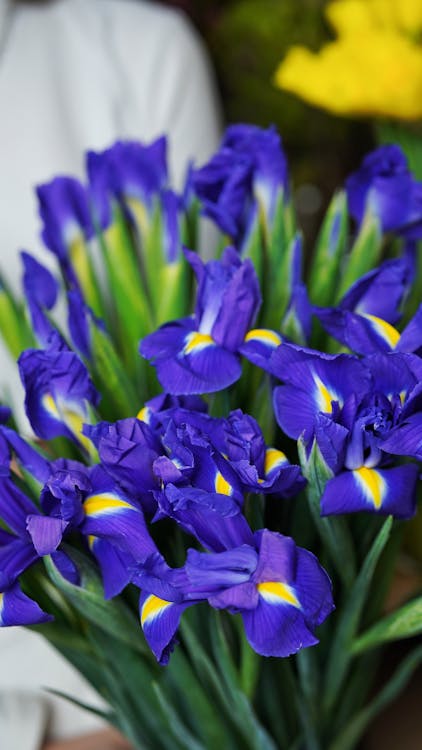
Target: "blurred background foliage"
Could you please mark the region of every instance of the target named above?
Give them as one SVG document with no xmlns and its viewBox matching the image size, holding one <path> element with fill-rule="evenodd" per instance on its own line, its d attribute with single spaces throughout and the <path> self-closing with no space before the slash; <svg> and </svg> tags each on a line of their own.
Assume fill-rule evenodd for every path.
<svg viewBox="0 0 422 750">
<path fill-rule="evenodd" d="M 289 93 L 277 90 L 272 81 L 278 64 L 292 44 L 303 44 L 315 51 L 333 35 L 323 17 L 324 0 L 168 0 L 166 4 L 184 9 L 205 40 L 215 68 L 227 122 L 249 122 L 264 126 L 275 124 L 283 138 L 296 190 L 295 201 L 305 235 L 312 234 L 333 192 L 374 143 L 373 132 L 369 123 L 338 118 L 308 105 Z"/>
</svg>

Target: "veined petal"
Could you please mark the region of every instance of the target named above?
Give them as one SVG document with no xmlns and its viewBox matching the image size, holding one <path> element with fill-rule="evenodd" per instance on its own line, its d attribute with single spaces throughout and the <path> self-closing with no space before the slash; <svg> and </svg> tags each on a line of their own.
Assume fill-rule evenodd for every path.
<svg viewBox="0 0 422 750">
<path fill-rule="evenodd" d="M 238 356 L 217 345 L 209 345 L 174 359 L 161 360 L 156 363 L 158 377 L 163 388 L 171 394 L 182 395 L 210 393 L 224 389 L 238 380 L 241 374 L 241 364 Z"/>
<path fill-rule="evenodd" d="M 18 584 L 16 584 L 0 594 L 0 627 L 4 627 L 18 625 L 31 625 L 52 620 L 52 616 L 42 611 L 38 604 L 23 593 Z"/>
<path fill-rule="evenodd" d="M 398 518 L 409 518 L 415 514 L 415 491 L 418 474 L 418 466 L 411 464 L 385 469 L 371 469 L 364 467 L 351 471 L 344 472 L 331 479 L 327 484 L 321 500 L 321 515 L 341 514 L 350 512 L 369 511 L 386 515 L 391 514 Z"/>
<path fill-rule="evenodd" d="M 273 597 L 272 601 L 261 595 L 256 608 L 252 610 L 243 610 L 242 616 L 248 641 L 255 651 L 264 656 L 286 657 L 297 652 L 304 647 L 315 645 L 318 641 L 307 625 L 300 609 L 295 605 L 285 601 L 280 597 Z"/>
<path fill-rule="evenodd" d="M 273 352 L 282 344 L 282 339 L 280 334 L 270 329 L 251 329 L 246 335 L 244 341 L 238 349 L 239 353 L 254 364 L 268 372 L 272 372 L 271 364 Z"/>
<path fill-rule="evenodd" d="M 176 645 L 175 635 L 178 628 L 181 616 L 186 608 L 192 604 L 191 602 L 179 604 L 167 601 L 149 593 L 142 593 L 140 599 L 140 615 L 141 625 L 146 639 L 157 660 L 161 664 L 167 664 L 171 653 Z"/>
<path fill-rule="evenodd" d="M 85 519 L 81 527 L 82 533 L 106 539 L 123 551 L 130 553 L 136 561 L 142 562 L 151 554 L 156 552 L 156 547 L 148 532 L 142 512 L 116 493 L 110 492 L 88 495 L 84 503 Z"/>
</svg>

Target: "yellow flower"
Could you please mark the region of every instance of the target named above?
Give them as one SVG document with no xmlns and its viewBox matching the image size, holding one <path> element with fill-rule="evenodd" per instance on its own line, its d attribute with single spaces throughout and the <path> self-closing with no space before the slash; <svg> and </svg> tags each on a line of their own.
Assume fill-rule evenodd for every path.
<svg viewBox="0 0 422 750">
<path fill-rule="evenodd" d="M 327 17 L 338 35 L 338 39 L 326 45 L 316 54 L 300 46 L 292 47 L 276 72 L 275 85 L 298 95 L 309 102 L 340 115 L 379 116 L 410 120 L 422 118 L 422 48 L 415 40 L 422 29 L 422 2 L 418 0 L 340 0 L 327 6 Z"/>
</svg>

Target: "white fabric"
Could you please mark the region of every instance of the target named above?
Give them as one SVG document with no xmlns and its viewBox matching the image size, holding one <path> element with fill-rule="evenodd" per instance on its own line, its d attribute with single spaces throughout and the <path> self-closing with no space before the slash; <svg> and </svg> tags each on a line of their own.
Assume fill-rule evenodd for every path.
<svg viewBox="0 0 422 750">
<path fill-rule="evenodd" d="M 0 718 L 1 746 L 2 750 L 39 750 L 47 730 L 49 710 L 46 702 L 37 694 L 22 690 L 18 691 L 9 690 L 0 693 Z"/>
<path fill-rule="evenodd" d="M 207 61 L 198 39 L 182 15 L 154 4 L 125 0 L 56 0 L 52 2 L 28 3 L 0 1 L 0 268 L 16 290 L 20 273 L 18 249 L 27 248 L 49 263 L 50 259 L 37 240 L 39 227 L 32 187 L 58 173 L 83 174 L 82 152 L 87 148 L 102 149 L 118 138 L 136 138 L 147 142 L 166 131 L 170 138 L 170 167 L 177 184 L 181 184 L 187 159 L 203 162 L 217 146 L 219 131 L 218 109 Z M 36 633 L 14 628 L 0 630 L 0 689 L 52 687 L 76 695 L 82 701 L 93 702 L 96 698 L 75 672 Z M 48 698 L 53 710 L 51 732 L 53 737 L 64 737 L 96 728 L 97 720 L 59 699 Z M 7 355 L 0 350 L 0 384 L 8 383 L 17 399 L 17 373 Z M 16 745 L 21 750 L 33 750 L 26 742 L 23 727 L 16 723 L 16 730 L 24 733 Z"/>
</svg>

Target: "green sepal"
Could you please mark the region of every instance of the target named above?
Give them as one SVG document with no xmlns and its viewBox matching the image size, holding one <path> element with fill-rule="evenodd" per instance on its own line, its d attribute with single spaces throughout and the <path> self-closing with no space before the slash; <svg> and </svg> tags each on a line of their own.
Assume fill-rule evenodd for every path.
<svg viewBox="0 0 422 750">
<path fill-rule="evenodd" d="M 83 294 L 85 300 L 96 316 L 105 318 L 105 306 L 90 252 L 90 249 L 82 236 L 70 244 L 68 251 L 71 264 L 80 284 Z"/>
<path fill-rule="evenodd" d="M 128 376 L 124 366 L 114 347 L 113 343 L 107 334 L 94 322 L 90 320 L 90 336 L 92 356 L 89 365 L 94 382 L 102 396 L 99 408 L 102 417 L 111 420 L 135 415 L 146 398 L 146 389 L 136 390 L 132 381 Z M 138 356 L 146 368 L 146 363 Z"/>
<path fill-rule="evenodd" d="M 346 247 L 348 227 L 348 215 L 346 192 L 342 191 L 335 194 L 331 201 L 326 214 L 317 240 L 309 274 L 307 286 L 310 298 L 313 304 L 323 307 L 331 305 L 334 299 L 339 280 L 339 272 L 341 263 Z"/>
<path fill-rule="evenodd" d="M 298 451 L 302 472 L 308 483 L 306 489 L 309 506 L 314 523 L 335 567 L 336 571 L 346 588 L 350 588 L 355 577 L 356 563 L 352 537 L 344 517 L 320 517 L 320 503 L 327 481 L 333 477 L 333 473 L 324 460 L 316 440 L 314 441 L 308 458 L 307 449 L 301 437 L 298 442 Z"/>
<path fill-rule="evenodd" d="M 292 290 L 292 270 L 293 256 L 296 244 L 300 239 L 300 235 L 296 234 L 287 244 L 283 241 L 279 256 L 278 262 L 270 266 L 270 277 L 267 291 L 264 295 L 264 307 L 260 319 L 260 325 L 279 331 L 281 323 L 285 316 L 291 298 Z"/>
<path fill-rule="evenodd" d="M 364 217 L 355 241 L 348 255 L 345 260 L 338 286 L 335 301 L 339 301 L 349 288 L 366 273 L 376 267 L 381 257 L 383 242 L 383 238 L 379 220 L 375 214 L 368 208 Z"/>
<path fill-rule="evenodd" d="M 112 223 L 108 229 L 99 234 L 99 238 L 110 288 L 111 298 L 116 313 L 115 340 L 117 350 L 121 352 L 126 366 L 131 373 L 137 373 L 139 368 L 139 359 L 137 348 L 140 339 L 152 331 L 153 327 L 148 291 L 141 277 L 140 266 L 134 239 L 119 207 L 114 206 Z"/>
<path fill-rule="evenodd" d="M 19 356 L 24 350 L 35 346 L 35 340 L 28 322 L 26 318 L 23 304 L 16 301 L 11 291 L 5 286 L 4 282 L 0 277 L 0 329 L 1 335 L 13 359 L 17 360 Z"/>
<path fill-rule="evenodd" d="M 160 298 L 155 311 L 156 326 L 187 316 L 191 311 L 191 297 L 192 275 L 191 267 L 183 254 L 176 262 L 164 264 L 159 275 L 160 289 Z"/>
</svg>

